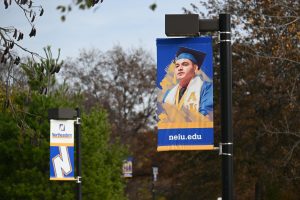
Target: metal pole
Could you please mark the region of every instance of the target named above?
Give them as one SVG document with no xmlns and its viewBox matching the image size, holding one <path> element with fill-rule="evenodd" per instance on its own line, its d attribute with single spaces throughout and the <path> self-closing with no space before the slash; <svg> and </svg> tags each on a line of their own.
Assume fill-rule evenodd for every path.
<svg viewBox="0 0 300 200">
<path fill-rule="evenodd" d="M 155 200 L 155 179 L 154 168 L 152 167 L 153 174 L 152 179 L 152 200 Z"/>
<path fill-rule="evenodd" d="M 152 184 L 152 200 L 155 200 L 155 184 L 153 179 Z"/>
<path fill-rule="evenodd" d="M 220 44 L 220 56 L 221 78 L 221 135 L 222 135 L 221 139 L 222 143 L 221 142 L 223 152 L 222 157 L 222 200 L 233 200 L 233 141 L 232 118 L 232 60 L 231 37 L 231 33 L 230 14 L 220 14 L 219 17 Z"/>
<path fill-rule="evenodd" d="M 80 153 L 81 147 L 80 129 L 80 109 L 78 108 L 76 108 L 76 117 L 77 117 L 75 125 L 76 133 L 76 155 L 77 161 L 76 165 L 77 171 L 77 182 L 76 180 L 77 185 L 76 198 L 77 200 L 81 200 L 82 198 L 82 193 L 81 176 L 81 151 Z"/>
<path fill-rule="evenodd" d="M 152 199 L 155 200 L 156 199 L 155 194 L 155 183 L 157 180 L 158 171 L 158 167 L 156 165 L 152 167 L 153 176 L 152 183 Z"/>
</svg>

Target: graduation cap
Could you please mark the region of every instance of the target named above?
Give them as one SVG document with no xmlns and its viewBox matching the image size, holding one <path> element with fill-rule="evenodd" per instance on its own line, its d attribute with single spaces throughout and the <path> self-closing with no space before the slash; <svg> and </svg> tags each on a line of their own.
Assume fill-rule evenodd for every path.
<svg viewBox="0 0 300 200">
<path fill-rule="evenodd" d="M 197 50 L 192 49 L 184 47 L 180 47 L 177 52 L 176 54 L 175 61 L 181 59 L 188 59 L 192 61 L 193 63 L 198 65 L 198 68 L 199 70 L 204 60 L 206 54 Z"/>
</svg>

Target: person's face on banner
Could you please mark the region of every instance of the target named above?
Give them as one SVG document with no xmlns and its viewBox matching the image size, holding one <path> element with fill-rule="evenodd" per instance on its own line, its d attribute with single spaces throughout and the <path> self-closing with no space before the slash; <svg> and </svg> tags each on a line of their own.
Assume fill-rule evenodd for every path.
<svg viewBox="0 0 300 200">
<path fill-rule="evenodd" d="M 197 64 L 196 66 L 191 60 L 187 59 L 180 59 L 175 61 L 175 72 L 176 78 L 180 83 L 181 86 L 185 86 L 188 85 L 189 81 L 195 76 L 195 72 L 197 68 Z"/>
</svg>

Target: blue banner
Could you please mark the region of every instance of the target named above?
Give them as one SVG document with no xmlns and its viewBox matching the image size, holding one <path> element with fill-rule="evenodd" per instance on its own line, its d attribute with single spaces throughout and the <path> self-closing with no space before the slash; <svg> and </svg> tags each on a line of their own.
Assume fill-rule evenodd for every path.
<svg viewBox="0 0 300 200">
<path fill-rule="evenodd" d="M 157 86 L 158 90 L 157 105 L 158 127 L 158 151 L 181 150 L 206 150 L 213 149 L 214 138 L 213 133 L 213 86 L 212 41 L 212 37 L 202 37 L 198 38 L 157 39 Z"/>
<path fill-rule="evenodd" d="M 74 180 L 74 147 L 72 146 L 50 146 L 50 180 Z"/>
<path fill-rule="evenodd" d="M 123 177 L 127 178 L 131 178 L 133 175 L 133 157 L 128 157 L 127 159 L 123 161 L 123 165 L 122 169 L 123 173 Z"/>
<path fill-rule="evenodd" d="M 50 180 L 55 180 L 59 181 L 66 180 L 75 180 L 74 175 L 74 136 L 74 120 L 55 120 L 51 119 L 50 122 Z"/>
</svg>

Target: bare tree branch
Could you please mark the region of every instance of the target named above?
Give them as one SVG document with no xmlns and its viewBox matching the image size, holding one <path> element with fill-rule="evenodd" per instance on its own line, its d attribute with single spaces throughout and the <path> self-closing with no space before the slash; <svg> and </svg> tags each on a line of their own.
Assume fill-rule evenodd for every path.
<svg viewBox="0 0 300 200">
<path fill-rule="evenodd" d="M 245 45 L 242 45 L 246 48 L 250 49 L 254 52 L 255 52 L 257 53 L 252 53 L 249 51 L 244 50 L 246 49 L 241 49 L 241 48 L 237 46 L 233 46 L 233 49 L 237 50 L 236 51 L 236 53 L 242 52 L 255 57 L 267 59 L 272 59 L 284 61 L 293 63 L 298 64 L 300 64 L 300 62 L 295 60 L 293 60 L 286 58 L 275 56 L 268 55 L 261 53 L 263 52 L 258 52 L 257 50 Z"/>
</svg>

